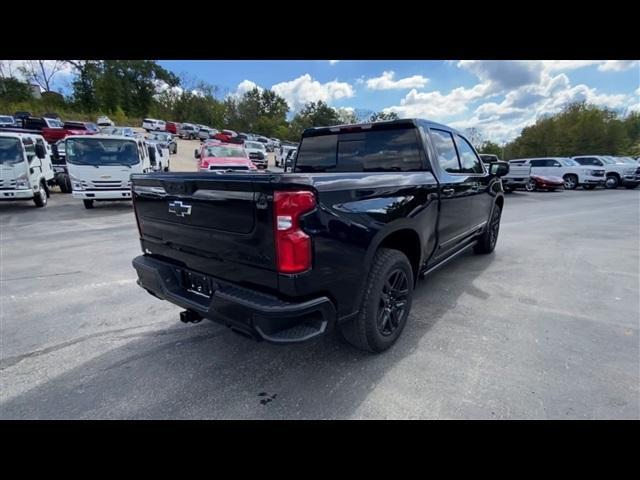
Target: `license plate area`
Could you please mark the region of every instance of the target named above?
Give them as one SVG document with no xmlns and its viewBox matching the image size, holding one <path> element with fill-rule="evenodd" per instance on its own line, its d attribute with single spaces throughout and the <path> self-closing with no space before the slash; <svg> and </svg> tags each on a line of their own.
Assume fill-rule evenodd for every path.
<svg viewBox="0 0 640 480">
<path fill-rule="evenodd" d="M 206 276 L 183 270 L 180 273 L 181 285 L 183 288 L 190 292 L 206 298 L 211 298 L 216 288 L 216 286 L 212 280 Z"/>
</svg>

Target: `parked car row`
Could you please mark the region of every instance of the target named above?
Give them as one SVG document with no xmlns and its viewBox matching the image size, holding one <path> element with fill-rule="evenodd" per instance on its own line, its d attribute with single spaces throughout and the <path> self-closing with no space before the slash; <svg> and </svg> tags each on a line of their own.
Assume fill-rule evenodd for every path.
<svg viewBox="0 0 640 480">
<path fill-rule="evenodd" d="M 622 186 L 628 189 L 636 189 L 640 183 L 640 165 L 637 160 L 630 157 L 619 157 L 599 155 L 583 155 L 571 157 L 547 157 L 514 159 L 509 161 L 511 171 L 502 180 L 505 191 L 510 192 L 521 187 L 528 191 L 566 189 L 571 190 L 581 187 L 588 190 L 594 189 L 598 186 L 613 189 Z M 481 159 L 486 163 L 498 161 L 498 157 L 494 155 L 482 154 Z"/>
</svg>

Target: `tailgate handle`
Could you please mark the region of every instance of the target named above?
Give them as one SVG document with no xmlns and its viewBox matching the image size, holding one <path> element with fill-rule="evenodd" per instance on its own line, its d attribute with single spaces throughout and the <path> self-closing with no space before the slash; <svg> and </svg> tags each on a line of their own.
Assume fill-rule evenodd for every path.
<svg viewBox="0 0 640 480">
<path fill-rule="evenodd" d="M 261 209 L 267 209 L 267 204 L 268 206 L 266 194 L 262 193 L 261 193 L 258 198 L 257 202 L 256 203 L 256 208 Z"/>
<path fill-rule="evenodd" d="M 162 187 L 152 186 L 134 185 L 134 192 L 139 194 L 146 195 L 162 197 L 166 196 L 167 194 L 166 190 Z"/>
</svg>

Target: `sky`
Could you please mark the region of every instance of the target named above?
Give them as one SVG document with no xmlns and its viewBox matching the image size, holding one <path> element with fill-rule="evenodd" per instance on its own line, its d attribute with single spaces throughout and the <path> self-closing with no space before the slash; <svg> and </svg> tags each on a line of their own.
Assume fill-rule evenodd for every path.
<svg viewBox="0 0 640 480">
<path fill-rule="evenodd" d="M 159 64 L 178 75 L 183 75 L 192 80 L 203 80 L 218 87 L 222 95 L 242 93 L 255 86 L 272 89 L 286 99 L 293 112 L 306 102 L 322 100 L 334 107 L 370 111 L 392 111 L 405 118 L 416 117 L 437 121 L 462 130 L 472 127 L 477 128 L 485 139 L 503 143 L 516 137 L 522 129 L 543 115 L 557 112 L 569 103 L 583 100 L 613 109 L 624 115 L 632 111 L 640 111 L 640 61 L 621 61 L 553 60 L 549 61 L 465 60 L 432 61 L 382 60 L 292 60 L 216 61 L 158 60 Z M 70 73 L 64 72 L 57 82 L 68 89 Z"/>
</svg>

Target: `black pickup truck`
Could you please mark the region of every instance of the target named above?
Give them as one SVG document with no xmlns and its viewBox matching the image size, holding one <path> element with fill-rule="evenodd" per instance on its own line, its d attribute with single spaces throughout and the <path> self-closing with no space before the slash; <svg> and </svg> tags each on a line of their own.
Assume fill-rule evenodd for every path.
<svg viewBox="0 0 640 480">
<path fill-rule="evenodd" d="M 396 341 L 406 324 L 416 281 L 469 247 L 484 255 L 495 250 L 504 198 L 500 177 L 509 171 L 506 162 L 484 165 L 466 138 L 449 127 L 424 120 L 397 120 L 368 124 L 305 129 L 292 172 L 160 173 L 132 175 L 133 199 L 143 254 L 133 260 L 140 286 L 153 295 L 184 308 L 180 320 L 193 323 L 208 317 L 254 338 L 279 343 L 301 342 L 337 328 L 356 347 L 375 352 L 386 350 Z"/>
</svg>

